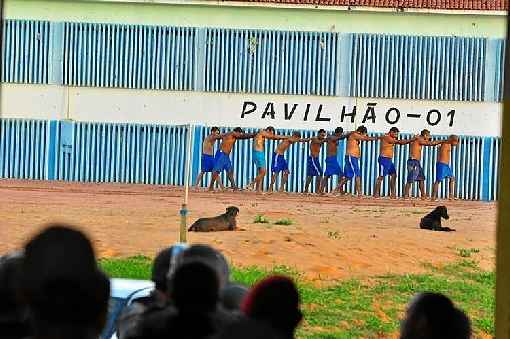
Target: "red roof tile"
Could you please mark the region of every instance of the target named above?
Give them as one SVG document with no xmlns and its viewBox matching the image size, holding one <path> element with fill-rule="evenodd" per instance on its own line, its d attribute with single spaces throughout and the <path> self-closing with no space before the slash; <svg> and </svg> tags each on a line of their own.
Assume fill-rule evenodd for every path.
<svg viewBox="0 0 510 339">
<path fill-rule="evenodd" d="M 508 0 L 221 0 L 225 1 L 249 2 L 254 3 L 271 3 L 301 5 L 334 6 L 349 6 L 372 7 L 397 8 L 414 8 L 425 9 L 448 10 L 489 10 L 504 11 L 508 10 Z"/>
</svg>

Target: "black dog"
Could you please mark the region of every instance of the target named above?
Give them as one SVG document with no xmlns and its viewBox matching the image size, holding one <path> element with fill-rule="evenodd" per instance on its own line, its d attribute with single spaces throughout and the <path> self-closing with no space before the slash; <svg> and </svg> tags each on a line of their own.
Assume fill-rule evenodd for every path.
<svg viewBox="0 0 510 339">
<path fill-rule="evenodd" d="M 232 231 L 236 229 L 236 217 L 239 212 L 239 208 L 232 206 L 226 208 L 226 213 L 225 213 L 216 217 L 208 218 L 200 218 L 190 227 L 188 231 L 202 232 L 221 231 Z"/>
<path fill-rule="evenodd" d="M 447 220 L 449 219 L 447 208 L 444 206 L 438 206 L 431 212 L 421 219 L 420 226 L 421 229 L 424 229 L 438 231 L 445 231 L 447 232 L 452 231 L 456 230 L 448 227 L 442 227 L 441 222 L 442 217 Z"/>
</svg>

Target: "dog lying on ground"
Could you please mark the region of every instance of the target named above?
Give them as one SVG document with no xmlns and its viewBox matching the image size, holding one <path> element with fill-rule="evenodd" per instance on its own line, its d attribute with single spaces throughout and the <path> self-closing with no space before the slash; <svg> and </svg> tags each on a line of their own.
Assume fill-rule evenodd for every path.
<svg viewBox="0 0 510 339">
<path fill-rule="evenodd" d="M 202 232 L 223 231 L 231 231 L 236 230 L 237 226 L 236 221 L 236 217 L 239 212 L 239 208 L 232 206 L 226 208 L 226 213 L 215 217 L 209 218 L 200 218 L 190 227 L 188 231 Z"/>
<path fill-rule="evenodd" d="M 420 226 L 421 229 L 424 229 L 436 231 L 445 231 L 447 232 L 452 231 L 456 230 L 448 227 L 442 227 L 441 222 L 442 217 L 447 220 L 449 219 L 447 208 L 444 206 L 438 206 L 431 212 L 421 219 Z"/>
</svg>

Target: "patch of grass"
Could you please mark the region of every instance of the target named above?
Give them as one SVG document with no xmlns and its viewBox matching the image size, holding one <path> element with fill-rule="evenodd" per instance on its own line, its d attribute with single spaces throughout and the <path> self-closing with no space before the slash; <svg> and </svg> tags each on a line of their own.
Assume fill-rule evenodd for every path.
<svg viewBox="0 0 510 339">
<path fill-rule="evenodd" d="M 266 217 L 262 215 L 257 215 L 254 220 L 253 223 L 261 223 L 265 224 L 270 223 L 270 220 Z"/>
<path fill-rule="evenodd" d="M 328 238 L 336 240 L 340 239 L 341 237 L 340 233 L 337 231 L 328 231 Z"/>
<path fill-rule="evenodd" d="M 277 221 L 273 223 L 276 225 L 288 225 L 286 226 L 291 225 L 295 223 L 290 219 L 286 218 L 283 219 L 277 220 Z"/>
<path fill-rule="evenodd" d="M 452 299 L 456 305 L 465 311 L 471 319 L 475 337 L 480 337 L 484 334 L 494 335 L 495 283 L 495 273 L 482 271 L 475 261 L 465 259 L 456 263 L 439 267 L 428 264 L 424 265 L 428 273 L 421 274 L 391 275 L 340 281 L 328 287 L 318 288 L 307 282 L 299 272 L 284 266 L 277 266 L 270 270 L 266 270 L 255 267 L 232 268 L 232 280 L 250 286 L 266 276 L 273 274 L 282 274 L 292 277 L 296 282 L 300 291 L 304 316 L 304 320 L 297 334 L 297 338 L 378 338 L 394 336 L 399 331 L 399 322 L 411 297 L 418 292 L 428 291 L 443 293 Z M 150 279 L 151 258 L 139 256 L 124 259 L 101 259 L 99 264 L 109 276 L 141 279 Z"/>
<path fill-rule="evenodd" d="M 480 250 L 476 248 L 472 248 L 468 249 L 464 248 L 459 248 L 458 247 L 457 252 L 460 257 L 466 258 L 470 258 L 472 254 L 475 254 L 480 252 Z"/>
</svg>

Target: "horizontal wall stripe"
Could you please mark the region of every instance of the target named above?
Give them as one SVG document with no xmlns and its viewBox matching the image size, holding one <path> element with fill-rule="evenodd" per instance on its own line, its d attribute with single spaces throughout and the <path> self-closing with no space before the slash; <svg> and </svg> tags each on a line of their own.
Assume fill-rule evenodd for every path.
<svg viewBox="0 0 510 339">
<path fill-rule="evenodd" d="M 195 28 L 152 26 L 103 24 L 79 23 L 65 23 L 64 32 L 64 84 L 78 86 L 115 87 L 163 90 L 193 90 L 195 73 Z"/>
<path fill-rule="evenodd" d="M 165 185 L 183 185 L 186 159 L 187 126 L 127 124 L 2 119 L 0 123 L 0 178 L 37 179 L 52 178 L 69 181 L 139 183 Z M 457 181 L 457 195 L 460 199 L 493 201 L 498 198 L 499 168 L 501 138 L 490 138 L 461 136 L 460 145 L 453 149 L 451 165 Z M 252 181 L 256 174 L 252 156 L 253 139 L 236 141 L 231 157 L 236 182 L 242 188 Z M 290 173 L 287 192 L 303 192 L 306 175 L 306 160 L 309 154 L 308 144 L 293 144 L 285 155 L 289 164 Z M 362 193 L 372 195 L 378 172 L 377 160 L 380 146 L 378 142 L 361 142 Z M 397 195 L 402 196 L 406 178 L 406 162 L 409 157 L 409 146 L 396 145 L 394 160 L 398 175 L 397 184 Z M 436 172 L 437 147 L 424 147 L 422 162 L 425 171 L 427 192 L 431 191 Z M 195 126 L 192 149 L 200 152 L 202 142 L 209 129 L 202 126 Z M 277 145 L 278 141 L 266 141 L 265 154 L 269 170 L 271 165 L 271 156 Z M 200 167 L 200 154 L 192 154 L 193 182 Z M 337 156 L 342 168 L 344 164 L 345 141 L 341 141 Z M 444 182 L 440 187 L 439 195 L 442 199 L 447 196 L 447 186 Z M 382 194 L 387 195 L 389 190 L 387 177 L 382 185 Z M 315 131 L 301 131 L 303 137 L 312 137 Z M 337 177 L 329 182 L 329 190 L 337 185 Z M 324 146 L 319 160 L 324 164 L 326 155 Z M 277 130 L 280 135 L 291 135 L 291 130 Z M 270 179 L 270 170 L 263 183 L 267 189 Z M 348 192 L 353 192 L 353 182 L 348 184 Z M 205 177 L 204 188 L 210 179 L 209 173 Z M 221 179 L 226 183 L 226 177 L 224 172 Z M 417 187 L 413 187 L 413 193 L 417 195 Z M 401 135 L 407 139 L 412 135 Z M 434 136 L 436 140 L 445 136 Z M 253 132 L 254 128 L 246 131 Z"/>
<path fill-rule="evenodd" d="M 353 34 L 352 45 L 352 59 L 351 96 L 439 100 L 481 101 L 485 99 L 483 93 L 485 77 L 484 66 L 486 59 L 486 38 L 431 37 L 396 35 L 364 34 Z"/>
<path fill-rule="evenodd" d="M 4 20 L 2 30 L 2 51 L 1 82 L 48 84 L 49 53 L 51 44 L 50 41 L 50 23 L 46 21 L 14 20 Z"/>
<path fill-rule="evenodd" d="M 44 21 L 5 20 L 3 24 L 2 82 L 41 83 L 53 83 L 66 85 L 164 90 L 203 90 L 213 92 L 257 93 L 266 94 L 378 97 L 385 98 L 472 101 L 501 101 L 503 79 L 505 46 L 502 39 L 496 39 L 498 48 L 487 48 L 487 41 L 492 39 L 477 38 L 367 34 L 341 34 L 337 33 L 155 26 L 87 23 L 51 23 Z"/>
</svg>

